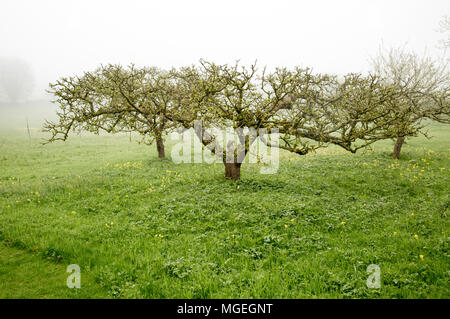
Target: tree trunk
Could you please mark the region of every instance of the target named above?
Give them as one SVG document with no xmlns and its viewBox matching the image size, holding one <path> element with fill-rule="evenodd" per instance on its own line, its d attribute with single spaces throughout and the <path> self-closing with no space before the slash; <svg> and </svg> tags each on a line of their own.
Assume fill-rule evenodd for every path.
<svg viewBox="0 0 450 319">
<path fill-rule="evenodd" d="M 225 177 L 229 179 L 235 180 L 239 180 L 240 178 L 240 173 L 241 163 L 224 163 L 225 167 Z"/>
<path fill-rule="evenodd" d="M 165 152 L 164 145 L 162 137 L 156 137 L 156 143 L 158 155 L 159 158 L 165 158 Z"/>
<path fill-rule="evenodd" d="M 404 144 L 405 138 L 405 137 L 401 136 L 403 137 L 398 137 L 395 144 L 394 149 L 393 155 L 394 159 L 399 159 L 401 149 L 403 144 Z"/>
</svg>

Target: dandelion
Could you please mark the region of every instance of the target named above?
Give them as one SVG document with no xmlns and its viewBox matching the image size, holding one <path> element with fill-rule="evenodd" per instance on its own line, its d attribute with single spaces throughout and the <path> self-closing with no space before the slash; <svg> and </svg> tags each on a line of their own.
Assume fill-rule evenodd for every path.
<svg viewBox="0 0 450 319">
<path fill-rule="evenodd" d="M 413 211 L 411 214 L 411 216 L 414 216 L 415 215 Z"/>
<path fill-rule="evenodd" d="M 396 236 L 398 235 L 398 232 L 394 231 L 393 235 L 394 233 L 394 236 Z"/>
<path fill-rule="evenodd" d="M 420 254 L 419 256 L 421 260 L 424 260 L 424 255 Z"/>
<path fill-rule="evenodd" d="M 417 241 L 419 238 L 420 237 L 416 234 L 415 233 L 414 237 Z"/>
<path fill-rule="evenodd" d="M 290 220 L 293 224 L 295 221 L 294 217 L 293 219 Z"/>
<path fill-rule="evenodd" d="M 72 215 L 76 215 L 78 213 L 76 211 L 72 211 L 71 213 Z"/>
<path fill-rule="evenodd" d="M 288 225 L 285 224 L 284 227 L 286 230 L 288 227 Z"/>
<path fill-rule="evenodd" d="M 347 223 L 344 221 L 342 221 L 341 224 L 343 226 Z"/>
</svg>

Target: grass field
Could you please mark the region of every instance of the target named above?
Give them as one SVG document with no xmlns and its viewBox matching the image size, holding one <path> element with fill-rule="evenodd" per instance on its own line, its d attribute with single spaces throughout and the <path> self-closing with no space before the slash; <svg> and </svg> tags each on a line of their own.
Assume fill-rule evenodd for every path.
<svg viewBox="0 0 450 319">
<path fill-rule="evenodd" d="M 392 142 L 386 141 L 376 144 L 373 151 L 352 155 L 333 147 L 303 157 L 282 153 L 279 171 L 274 175 L 261 175 L 257 164 L 243 165 L 241 181 L 225 181 L 223 165 L 191 164 L 175 164 L 169 160 L 158 160 L 154 146 L 139 145 L 127 135 L 75 136 L 65 143 L 40 145 L 43 134 L 33 130 L 30 138 L 25 130 L 4 130 L 0 135 L 0 298 L 285 298 L 450 298 L 449 288 L 450 138 L 449 126 L 432 125 L 430 131 L 434 137 L 430 140 L 421 137 L 408 140 L 399 162 L 391 159 Z M 81 289 L 65 288 L 68 264 L 80 264 L 82 277 Z M 366 268 L 371 264 L 379 265 L 381 272 L 381 289 L 368 289 Z"/>
</svg>

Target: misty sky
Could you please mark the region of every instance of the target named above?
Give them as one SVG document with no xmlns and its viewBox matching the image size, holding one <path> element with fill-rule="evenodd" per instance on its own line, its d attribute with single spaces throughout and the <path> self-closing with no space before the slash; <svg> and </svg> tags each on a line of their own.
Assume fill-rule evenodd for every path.
<svg viewBox="0 0 450 319">
<path fill-rule="evenodd" d="M 367 71 L 369 66 L 369 56 L 375 54 L 382 42 L 387 46 L 399 46 L 408 43 L 408 47 L 422 53 L 426 48 L 431 55 L 443 54 L 437 47 L 438 41 L 445 36 L 437 31 L 439 22 L 443 16 L 450 14 L 450 0 L 406 1 L 397 0 L 375 1 L 283 1 L 279 0 L 267 1 L 195 1 L 80 1 L 36 1 L 0 0 L 0 56 L 19 57 L 29 62 L 35 74 L 37 84 L 35 96 L 41 97 L 48 83 L 61 76 L 71 75 L 94 69 L 100 64 L 111 63 L 150 65 L 166 67 L 195 63 L 201 58 L 222 62 L 232 62 L 238 58 L 247 63 L 257 59 L 260 65 L 279 66 L 311 66 L 315 71 L 341 73 Z"/>
</svg>

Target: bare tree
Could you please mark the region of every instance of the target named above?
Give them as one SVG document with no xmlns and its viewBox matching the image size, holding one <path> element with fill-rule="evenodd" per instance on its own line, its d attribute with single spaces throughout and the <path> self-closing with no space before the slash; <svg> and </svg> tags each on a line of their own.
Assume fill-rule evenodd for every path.
<svg viewBox="0 0 450 319">
<path fill-rule="evenodd" d="M 424 134 L 425 119 L 430 119 L 444 123 L 449 123 L 450 73 L 449 74 L 448 62 L 442 59 L 434 59 L 428 55 L 420 56 L 412 51 L 408 51 L 402 47 L 398 48 L 392 48 L 388 50 L 381 48 L 377 56 L 371 60 L 375 73 L 382 78 L 385 83 L 394 87 L 398 90 L 396 110 L 388 116 L 395 116 L 397 119 L 389 129 L 390 134 L 396 135 L 396 140 L 393 154 L 394 158 L 399 159 L 401 148 L 407 137 L 416 136 L 420 133 Z"/>
<path fill-rule="evenodd" d="M 50 85 L 50 91 L 56 98 L 55 102 L 59 105 L 58 116 L 59 120 L 55 122 L 46 121 L 43 129 L 51 133 L 50 142 L 57 140 L 67 140 L 70 131 L 77 129 L 97 133 L 101 130 L 111 133 L 120 132 L 136 132 L 140 134 L 144 143 L 150 144 L 155 140 L 159 157 L 164 159 L 165 155 L 163 136 L 165 131 L 173 127 L 173 123 L 168 120 L 165 114 L 170 106 L 168 97 L 172 95 L 174 87 L 171 83 L 171 79 L 168 72 L 153 67 L 147 68 L 138 68 L 133 65 L 126 68 L 119 65 L 107 65 L 99 68 L 93 72 L 86 72 L 82 77 L 65 77 Z"/>
<path fill-rule="evenodd" d="M 10 102 L 17 103 L 15 102 L 26 100 L 30 95 L 34 87 L 34 77 L 31 69 L 28 63 L 18 58 L 0 58 L 0 90 L 3 95 L 7 96 Z"/>
</svg>

